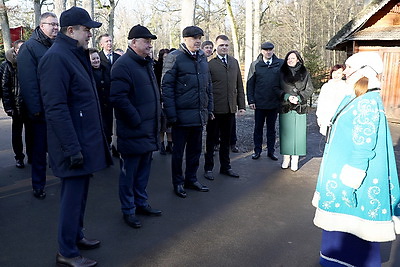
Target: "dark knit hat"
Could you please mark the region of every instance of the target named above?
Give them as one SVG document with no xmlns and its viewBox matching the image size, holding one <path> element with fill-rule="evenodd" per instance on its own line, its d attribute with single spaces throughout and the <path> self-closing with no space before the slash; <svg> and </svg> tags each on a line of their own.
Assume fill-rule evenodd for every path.
<svg viewBox="0 0 400 267">
<path fill-rule="evenodd" d="M 189 26 L 185 28 L 184 28 L 182 32 L 182 36 L 185 37 L 191 37 L 200 36 L 204 36 L 204 33 L 202 29 L 196 26 Z"/>
<path fill-rule="evenodd" d="M 139 25 L 141 24 L 136 24 L 138 25 L 133 26 L 129 32 L 128 36 L 128 40 L 140 38 L 144 38 L 146 39 L 150 38 L 151 39 L 157 39 L 156 35 L 151 34 L 151 33 L 146 27 Z"/>
<path fill-rule="evenodd" d="M 89 28 L 98 28 L 103 24 L 92 20 L 89 14 L 85 9 L 74 6 L 69 9 L 61 13 L 60 20 L 60 27 L 73 26 L 77 25 L 81 25 L 85 26 Z"/>
</svg>

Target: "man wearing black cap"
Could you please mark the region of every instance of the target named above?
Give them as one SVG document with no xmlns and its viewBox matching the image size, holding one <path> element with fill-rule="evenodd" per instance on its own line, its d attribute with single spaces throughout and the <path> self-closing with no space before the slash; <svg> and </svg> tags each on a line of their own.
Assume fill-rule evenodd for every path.
<svg viewBox="0 0 400 267">
<path fill-rule="evenodd" d="M 90 29 L 100 27 L 102 23 L 94 22 L 83 8 L 73 7 L 61 13 L 60 20 L 61 28 L 52 46 L 43 57 L 39 64 L 38 70 L 41 92 L 47 124 L 49 159 L 51 168 L 55 176 L 61 177 L 61 196 L 59 226 L 58 235 L 59 251 L 56 257 L 56 264 L 64 266 L 95 266 L 98 262 L 81 256 L 79 249 L 91 249 L 99 247 L 100 241 L 86 239 L 83 230 L 83 222 L 90 178 L 93 172 L 103 169 L 112 164 L 111 158 L 103 129 L 95 83 L 92 73 L 88 50 L 88 44 L 92 36 Z"/>
<path fill-rule="evenodd" d="M 172 139 L 174 147 L 172 155 L 172 180 L 175 194 L 182 198 L 186 197 L 185 187 L 202 192 L 210 191 L 208 187 L 201 184 L 197 179 L 197 172 L 199 165 L 199 160 L 202 150 L 202 133 L 203 127 L 207 122 L 209 115 L 212 119 L 213 103 L 211 81 L 206 57 L 203 51 L 200 50 L 201 38 L 204 34 L 202 29 L 196 26 L 188 26 L 183 31 L 184 43 L 181 43 L 179 49 L 169 53 L 164 62 L 162 82 L 163 103 L 168 122 L 172 127 Z M 182 172 L 183 155 L 186 148 L 186 168 L 184 177 Z"/>
<path fill-rule="evenodd" d="M 264 122 L 267 126 L 267 131 L 266 135 L 267 139 L 267 147 L 268 151 L 267 156 L 274 161 L 279 159 L 274 155 L 275 150 L 276 132 L 275 128 L 277 116 L 281 102 L 280 97 L 281 93 L 280 82 L 280 68 L 283 64 L 283 60 L 276 57 L 274 53 L 274 45 L 270 42 L 266 42 L 261 45 L 261 53 L 255 61 L 251 64 L 248 75 L 247 84 L 247 98 L 249 107 L 255 111 L 255 122 L 253 139 L 254 143 L 254 153 L 251 158 L 256 160 L 260 157 L 262 150 Z"/>
<path fill-rule="evenodd" d="M 149 56 L 152 48 L 151 41 L 157 38 L 145 26 L 137 25 L 130 30 L 128 37 L 129 46 L 126 53 L 120 57 L 113 67 L 111 73 L 111 86 L 110 101 L 114 104 L 117 128 L 117 148 L 121 156 L 119 184 L 119 195 L 124 221 L 133 228 L 140 228 L 141 224 L 136 215 L 160 216 L 162 211 L 151 208 L 147 201 L 148 197 L 146 190 L 150 173 L 152 153 L 158 149 L 159 122 L 161 111 L 159 90 L 153 68 L 153 61 Z"/>
</svg>

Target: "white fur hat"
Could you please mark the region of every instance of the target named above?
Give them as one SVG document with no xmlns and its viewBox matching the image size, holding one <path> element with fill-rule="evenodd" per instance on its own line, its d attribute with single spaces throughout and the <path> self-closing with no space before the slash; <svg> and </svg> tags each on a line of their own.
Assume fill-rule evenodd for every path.
<svg viewBox="0 0 400 267">
<path fill-rule="evenodd" d="M 350 66 L 355 69 L 360 69 L 366 67 L 364 66 L 368 66 L 371 68 L 378 74 L 382 73 L 383 69 L 383 63 L 381 58 L 379 54 L 375 52 L 360 52 L 355 54 L 354 54 L 347 59 L 345 63 L 345 64 Z"/>
</svg>

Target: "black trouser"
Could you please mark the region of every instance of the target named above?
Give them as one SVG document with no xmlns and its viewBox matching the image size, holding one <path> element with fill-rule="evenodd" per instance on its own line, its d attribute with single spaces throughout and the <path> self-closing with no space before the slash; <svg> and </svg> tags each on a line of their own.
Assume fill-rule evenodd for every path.
<svg viewBox="0 0 400 267">
<path fill-rule="evenodd" d="M 215 118 L 214 120 L 209 120 L 207 124 L 206 152 L 205 155 L 205 163 L 204 167 L 205 171 L 209 171 L 213 170 L 214 164 L 213 154 L 215 145 L 218 141 L 218 136 L 220 139 L 219 157 L 220 163 L 220 171 L 226 171 L 231 169 L 229 156 L 230 144 L 231 135 L 233 122 L 235 118 L 235 113 L 228 113 L 226 114 L 214 114 Z"/>
<path fill-rule="evenodd" d="M 25 128 L 25 137 L 26 153 L 28 158 L 28 162 L 32 160 L 32 147 L 33 141 L 32 126 L 27 114 L 23 113 L 12 115 L 12 145 L 16 160 L 23 160 L 25 156 L 23 152 L 23 142 L 22 138 L 23 128 Z"/>
<path fill-rule="evenodd" d="M 263 133 L 264 123 L 266 123 L 267 129 L 266 133 L 268 153 L 271 154 L 275 152 L 276 131 L 275 127 L 278 113 L 278 109 L 255 109 L 255 122 L 253 139 L 254 141 L 254 153 L 262 153 Z"/>
<path fill-rule="evenodd" d="M 181 185 L 185 183 L 193 183 L 197 181 L 197 172 L 199 165 L 199 161 L 202 149 L 202 134 L 203 126 L 198 126 L 188 127 L 172 126 L 172 139 L 174 147 L 173 148 L 171 164 L 172 170 L 172 179 L 173 185 Z M 185 178 L 183 175 L 182 165 L 183 161 L 183 157 L 184 151 L 186 154 L 186 161 Z"/>
</svg>

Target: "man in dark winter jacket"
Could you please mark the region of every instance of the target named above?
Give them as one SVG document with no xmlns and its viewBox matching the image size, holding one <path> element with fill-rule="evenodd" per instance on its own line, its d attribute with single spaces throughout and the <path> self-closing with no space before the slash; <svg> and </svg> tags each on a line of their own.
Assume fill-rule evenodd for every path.
<svg viewBox="0 0 400 267">
<path fill-rule="evenodd" d="M 135 214 L 140 214 L 152 216 L 160 216 L 162 211 L 151 208 L 147 201 L 148 197 L 146 190 L 150 173 L 152 153 L 158 149 L 159 120 L 161 111 L 159 90 L 153 68 L 153 62 L 149 56 L 152 48 L 151 41 L 157 38 L 145 26 L 137 25 L 131 28 L 128 37 L 129 46 L 126 53 L 119 58 L 112 68 L 111 76 L 112 77 L 110 99 L 115 108 L 117 129 L 117 143 L 118 151 L 121 155 L 119 185 L 119 194 L 124 221 L 133 228 L 140 228 L 141 224 Z"/>
<path fill-rule="evenodd" d="M 32 151 L 32 167 L 31 169 L 33 193 L 36 198 L 40 199 L 44 199 L 46 195 L 44 190 L 46 182 L 46 169 L 47 165 L 46 158 L 47 147 L 46 126 L 42 101 L 40 95 L 40 88 L 37 76 L 37 71 L 38 65 L 42 57 L 51 45 L 58 32 L 59 25 L 56 15 L 47 11 L 40 16 L 40 24 L 35 30 L 29 40 L 22 45 L 17 58 L 18 74 L 22 98 L 28 110 L 28 114 L 32 121 L 33 142 Z"/>
<path fill-rule="evenodd" d="M 211 83 L 208 65 L 204 52 L 200 50 L 201 38 L 204 34 L 202 29 L 196 26 L 188 26 L 183 31 L 184 43 L 180 44 L 180 48 L 168 54 L 163 66 L 162 89 L 164 110 L 169 124 L 172 125 L 172 139 L 174 147 L 172 155 L 172 180 L 175 192 L 179 197 L 186 198 L 186 192 L 184 187 L 203 192 L 209 191 L 208 187 L 204 186 L 198 181 L 196 176 L 199 165 L 199 160 L 202 150 L 202 130 L 208 119 L 208 115 L 212 117 L 213 104 Z M 185 177 L 183 176 L 182 165 L 185 148 L 186 148 L 186 164 Z"/>
<path fill-rule="evenodd" d="M 60 21 L 61 29 L 53 45 L 41 59 L 38 69 L 41 93 L 47 125 L 49 159 L 51 168 L 55 176 L 61 178 L 61 187 L 59 229 L 58 235 L 59 251 L 56 257 L 56 264 L 66 266 L 94 266 L 98 263 L 92 259 L 83 258 L 80 254 L 79 249 L 91 249 L 96 248 L 100 245 L 100 241 L 86 239 L 83 230 L 83 221 L 88 193 L 89 181 L 93 173 L 109 166 L 112 162 L 102 124 L 100 108 L 97 95 L 88 52 L 88 44 L 92 36 L 90 29 L 100 27 L 101 23 L 92 21 L 88 13 L 83 8 L 73 7 L 61 14 Z"/>
<path fill-rule="evenodd" d="M 228 55 L 230 42 L 226 35 L 219 35 L 216 39 L 216 56 L 209 61 L 209 65 L 213 89 L 214 112 L 215 119 L 207 122 L 207 135 L 206 144 L 205 163 L 204 167 L 205 171 L 204 177 L 210 180 L 214 179 L 213 173 L 214 161 L 213 157 L 215 144 L 220 140 L 219 156 L 220 166 L 220 173 L 226 175 L 233 177 L 239 177 L 239 175 L 231 169 L 229 153 L 231 133 L 235 118 L 235 114 L 239 106 L 239 113 L 245 113 L 245 98 L 242 78 L 238 61 L 234 58 Z"/>
<path fill-rule="evenodd" d="M 281 93 L 280 82 L 280 69 L 283 63 L 283 60 L 276 57 L 274 53 L 274 45 L 270 42 L 266 42 L 261 45 L 261 54 L 251 65 L 249 70 L 247 84 L 247 98 L 249 107 L 255 111 L 255 123 L 253 139 L 254 141 L 254 154 L 252 155 L 252 159 L 258 159 L 262 153 L 263 133 L 264 123 L 266 123 L 267 129 L 266 135 L 267 141 L 268 157 L 275 161 L 279 159 L 274 154 L 275 150 L 276 132 L 275 127 L 281 101 L 280 97 Z"/>
<path fill-rule="evenodd" d="M 13 48 L 12 48 L 5 52 L 6 62 L 1 79 L 1 83 L 3 94 L 3 106 L 6 114 L 12 118 L 12 145 L 15 156 L 16 164 L 16 168 L 24 168 L 24 160 L 25 156 L 23 152 L 23 130 L 25 127 L 25 137 L 26 151 L 28 158 L 28 162 L 32 161 L 32 140 L 31 124 L 27 114 L 26 108 L 21 96 L 17 72 L 17 65 L 16 58 L 19 51 L 20 47 L 24 42 L 22 40 L 18 40 L 13 43 Z"/>
</svg>

